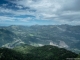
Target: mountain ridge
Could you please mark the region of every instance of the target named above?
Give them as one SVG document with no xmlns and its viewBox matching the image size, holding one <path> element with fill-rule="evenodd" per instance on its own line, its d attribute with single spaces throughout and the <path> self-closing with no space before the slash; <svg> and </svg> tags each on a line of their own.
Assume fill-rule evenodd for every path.
<svg viewBox="0 0 80 60">
<path fill-rule="evenodd" d="M 0 60 L 66 60 L 67 58 L 77 58 L 78 54 L 74 53 L 68 50 L 65 49 L 63 48 L 59 48 L 55 46 L 47 45 L 41 47 L 35 47 L 35 48 L 32 48 L 32 46 L 29 45 L 21 45 L 21 47 L 18 48 L 10 49 L 9 48 L 0 48 Z M 22 47 L 24 47 L 23 49 Z M 22 49 L 21 49 L 22 48 Z M 25 51 L 25 52 L 24 52 Z"/>
<path fill-rule="evenodd" d="M 70 49 L 74 51 L 78 50 L 79 53 L 79 50 L 80 50 L 80 37 L 79 36 L 80 36 L 80 31 L 79 31 L 80 30 L 80 26 L 79 25 L 78 26 L 71 26 L 71 25 L 32 25 L 32 26 L 21 26 L 20 24 L 18 27 L 17 25 L 7 26 L 7 27 L 0 27 L 0 29 L 4 29 L 5 30 L 11 31 L 13 34 L 16 35 L 16 37 L 17 39 L 16 39 L 16 43 L 15 40 L 11 42 L 10 42 L 11 44 L 8 45 L 11 45 L 12 47 L 15 47 L 16 45 L 20 45 L 20 44 L 29 44 L 29 45 L 33 45 L 33 46 L 43 46 L 43 45 L 56 45 L 56 46 L 62 47 L 62 48 Z M 9 35 L 7 32 L 6 35 Z M 3 40 L 6 41 L 6 39 Z M 4 37 L 6 37 L 5 35 Z M 12 37 L 13 39 L 14 37 Z M 4 44 L 2 44 L 3 46 Z M 11 44 L 13 44 L 12 46 Z M 0 37 L 2 39 L 1 37 Z M 9 40 L 11 40 L 9 39 Z M 4 33 L 4 32 L 3 32 Z M 7 43 L 6 43 L 7 44 Z M 14 43 L 14 44 L 13 43 Z M 19 44 L 18 44 L 19 43 Z M 63 46 L 64 45 L 64 46 Z"/>
</svg>

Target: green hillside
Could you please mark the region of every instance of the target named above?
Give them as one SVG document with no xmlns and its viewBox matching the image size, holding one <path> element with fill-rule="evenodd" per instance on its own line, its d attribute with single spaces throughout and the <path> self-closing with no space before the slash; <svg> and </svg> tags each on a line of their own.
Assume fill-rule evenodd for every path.
<svg viewBox="0 0 80 60">
<path fill-rule="evenodd" d="M 78 55 L 74 53 L 63 48 L 59 48 L 54 46 L 48 45 L 40 47 L 35 47 L 35 48 L 31 46 L 25 45 L 24 45 L 20 47 L 19 46 L 13 49 L 4 48 L 0 48 L 0 60 L 66 60 L 68 58 L 76 58 Z"/>
</svg>

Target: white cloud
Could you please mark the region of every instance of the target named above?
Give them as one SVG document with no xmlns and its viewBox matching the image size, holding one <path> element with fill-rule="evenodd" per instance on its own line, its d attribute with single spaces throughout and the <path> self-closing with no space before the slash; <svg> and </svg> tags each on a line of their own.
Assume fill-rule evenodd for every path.
<svg viewBox="0 0 80 60">
<path fill-rule="evenodd" d="M 33 19 L 29 17 L 25 18 L 23 18 L 17 17 L 19 18 L 15 17 L 5 16 L 0 16 L 0 22 L 9 21 L 17 21 L 28 22 L 29 20 L 33 20 Z"/>
<path fill-rule="evenodd" d="M 29 17 L 25 18 L 17 18 L 18 21 L 27 22 L 34 19 L 31 18 Z"/>
<path fill-rule="evenodd" d="M 7 14 L 5 13 L 12 14 L 14 16 L 27 15 L 34 15 L 34 13 L 29 11 L 30 10 L 14 10 L 6 8 L 4 8 L 0 7 L 0 13 L 4 13 Z"/>
<path fill-rule="evenodd" d="M 36 13 L 36 15 L 43 16 L 43 17 L 50 17 L 53 16 L 54 17 L 54 15 L 58 15 L 59 14 L 59 15 L 65 11 L 65 13 L 64 14 L 66 14 L 67 13 L 67 11 L 72 11 L 73 10 L 74 11 L 74 9 L 76 8 L 77 5 L 77 2 L 78 0 L 70 0 L 70 1 L 67 1 L 67 0 L 36 0 L 35 2 L 34 0 L 17 0 L 16 2 L 13 2 L 16 3 L 17 5 L 21 5 L 25 7 L 29 7 L 36 10 L 35 14 Z M 74 14 L 75 12 L 73 12 Z M 72 13 L 71 14 L 69 13 L 71 15 Z M 66 11 L 66 10 L 68 10 Z M 79 8 L 79 7 L 78 7 Z M 71 9 L 72 9 L 72 10 Z"/>
<path fill-rule="evenodd" d="M 16 19 L 14 17 L 2 16 L 0 16 L 0 21 L 14 21 Z"/>
<path fill-rule="evenodd" d="M 19 10 L 16 10 L 16 11 L 12 9 L 4 8 L 0 7 L 1 11 L 0 9 L 0 13 L 8 13 L 13 15 L 14 16 L 29 15 L 35 16 L 35 19 L 41 20 L 39 19 L 44 20 L 51 20 L 56 21 L 61 23 L 72 24 L 75 22 L 76 23 L 74 24 L 79 24 L 80 20 L 79 22 L 80 18 L 80 9 L 79 4 L 80 6 L 80 0 L 68 0 L 70 1 L 66 0 L 15 0 L 17 1 L 13 0 L 15 1 L 8 1 L 17 5 L 15 7 L 19 8 Z M 29 20 L 33 20 L 33 18 L 29 17 L 30 18 L 25 17 L 27 18 L 17 18 L 15 17 L 14 21 L 15 19 L 18 20 L 24 21 Z M 35 10 L 35 12 L 33 11 L 30 10 Z M 27 9 L 28 6 L 29 9 Z M 24 8 L 26 9 L 21 9 Z M 77 22 L 78 20 L 78 23 Z"/>
</svg>

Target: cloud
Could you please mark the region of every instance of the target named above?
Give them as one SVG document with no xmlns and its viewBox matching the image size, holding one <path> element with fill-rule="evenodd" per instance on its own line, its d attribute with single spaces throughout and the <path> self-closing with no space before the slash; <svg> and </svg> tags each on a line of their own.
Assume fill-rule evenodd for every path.
<svg viewBox="0 0 80 60">
<path fill-rule="evenodd" d="M 10 22 L 14 21 L 12 22 L 17 21 L 18 22 L 19 21 L 24 22 L 28 22 L 28 21 L 33 19 L 29 17 L 25 18 L 16 17 L 4 16 L 0 16 L 0 22 L 10 21 L 8 22 L 12 21 Z"/>
<path fill-rule="evenodd" d="M 30 10 L 15 10 L 6 8 L 0 7 L 0 13 L 4 13 L 7 14 L 5 13 L 12 14 L 13 16 L 16 15 L 14 16 L 26 15 L 34 15 L 34 13 L 29 11 Z"/>
<path fill-rule="evenodd" d="M 73 24 L 75 21 L 75 24 L 79 24 L 80 20 L 80 6 L 79 8 L 80 4 L 80 0 L 68 0 L 70 1 L 66 0 L 11 0 L 13 1 L 10 0 L 7 2 L 12 3 L 15 5 L 14 8 L 19 8 L 17 10 L 13 9 L 11 9 L 7 8 L 7 6 L 6 4 L 3 4 L 5 7 L 6 5 L 6 8 L 0 7 L 1 11 L 0 9 L 0 13 L 5 13 L 9 15 L 9 14 L 13 16 L 14 17 L 16 18 L 11 20 L 18 20 L 22 21 L 31 20 L 36 20 L 34 19 L 39 20 L 53 20 L 53 23 L 55 21 L 60 24 L 66 23 L 67 24 Z M 24 18 L 20 18 L 22 17 L 17 18 L 15 17 L 18 16 L 27 16 Z M 26 15 L 30 15 L 35 17 L 36 18 L 29 17 Z"/>
<path fill-rule="evenodd" d="M 0 22 L 3 21 L 14 21 L 15 19 L 16 18 L 5 16 L 0 16 Z"/>
</svg>

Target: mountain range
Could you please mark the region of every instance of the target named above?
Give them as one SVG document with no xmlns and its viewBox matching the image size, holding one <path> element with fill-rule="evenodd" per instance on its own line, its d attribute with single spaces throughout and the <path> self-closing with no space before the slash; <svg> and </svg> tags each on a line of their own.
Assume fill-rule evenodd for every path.
<svg viewBox="0 0 80 60">
<path fill-rule="evenodd" d="M 33 46 L 37 46 L 38 48 L 38 46 L 51 45 L 56 46 L 60 48 L 65 48 L 74 52 L 79 53 L 80 51 L 80 26 L 78 25 L 76 26 L 68 25 L 64 24 L 66 25 L 38 25 L 26 26 L 18 25 L 4 26 L 0 26 L 0 47 L 2 47 L 13 48 L 22 44 L 28 44 Z"/>
</svg>

